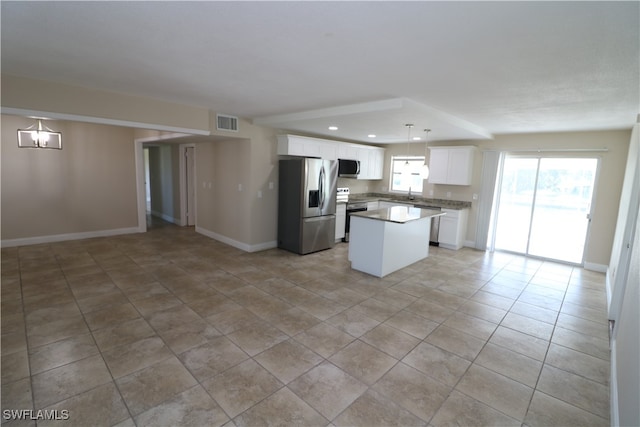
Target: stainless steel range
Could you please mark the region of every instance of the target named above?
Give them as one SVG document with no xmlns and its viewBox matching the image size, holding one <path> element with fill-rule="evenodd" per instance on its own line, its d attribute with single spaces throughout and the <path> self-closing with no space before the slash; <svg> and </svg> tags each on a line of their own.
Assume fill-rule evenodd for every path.
<svg viewBox="0 0 640 427">
<path fill-rule="evenodd" d="M 348 201 L 349 188 L 343 188 L 343 194 L 346 193 L 347 195 L 346 213 L 345 230 L 345 236 L 343 239 L 344 242 L 349 242 L 350 224 L 350 217 L 352 213 L 366 211 L 367 209 L 367 202 L 359 201 Z"/>
</svg>

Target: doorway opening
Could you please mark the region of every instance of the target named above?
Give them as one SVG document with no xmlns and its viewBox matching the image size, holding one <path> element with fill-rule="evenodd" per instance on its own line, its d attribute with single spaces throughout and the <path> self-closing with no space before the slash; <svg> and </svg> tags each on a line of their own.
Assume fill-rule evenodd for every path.
<svg viewBox="0 0 640 427">
<path fill-rule="evenodd" d="M 584 251 L 588 237 L 595 182 L 599 165 L 598 158 L 537 157 L 511 156 L 507 155 L 504 160 L 500 178 L 497 187 L 497 199 L 491 243 L 493 249 L 517 253 L 534 257 L 581 265 L 584 261 Z"/>
<path fill-rule="evenodd" d="M 197 201 L 195 164 L 196 144 L 179 144 L 175 142 L 150 140 L 137 140 L 136 145 L 136 158 L 138 201 L 138 228 L 140 232 L 144 232 L 151 228 L 155 228 L 173 224 L 180 226 L 195 226 Z"/>
<path fill-rule="evenodd" d="M 144 174 L 145 194 L 145 198 L 146 214 L 150 216 L 151 206 L 151 199 L 150 178 L 149 155 L 149 147 L 143 147 L 144 159 Z"/>
</svg>

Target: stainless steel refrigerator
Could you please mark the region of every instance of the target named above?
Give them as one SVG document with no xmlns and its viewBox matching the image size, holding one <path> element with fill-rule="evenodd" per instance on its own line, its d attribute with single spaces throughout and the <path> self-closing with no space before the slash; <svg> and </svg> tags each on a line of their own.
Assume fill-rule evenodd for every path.
<svg viewBox="0 0 640 427">
<path fill-rule="evenodd" d="M 335 244 L 335 220 L 338 165 L 337 161 L 307 158 L 279 160 L 278 247 L 299 254 L 306 254 L 330 248 Z"/>
</svg>

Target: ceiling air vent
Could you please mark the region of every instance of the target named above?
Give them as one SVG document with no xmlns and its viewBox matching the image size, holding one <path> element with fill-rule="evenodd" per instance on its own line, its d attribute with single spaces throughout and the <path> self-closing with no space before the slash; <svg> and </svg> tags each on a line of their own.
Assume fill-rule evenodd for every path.
<svg viewBox="0 0 640 427">
<path fill-rule="evenodd" d="M 238 118 L 233 116 L 217 114 L 217 129 L 220 130 L 238 132 Z"/>
</svg>

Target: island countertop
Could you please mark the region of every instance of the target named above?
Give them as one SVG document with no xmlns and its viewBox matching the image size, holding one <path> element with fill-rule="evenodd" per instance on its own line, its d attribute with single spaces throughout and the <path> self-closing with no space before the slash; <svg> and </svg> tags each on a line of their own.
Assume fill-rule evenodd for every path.
<svg viewBox="0 0 640 427">
<path fill-rule="evenodd" d="M 412 221 L 430 217 L 445 215 L 446 213 L 437 210 L 418 208 L 407 206 L 394 206 L 392 207 L 384 208 L 375 210 L 356 212 L 351 213 L 350 215 L 370 219 L 403 224 Z"/>
</svg>

